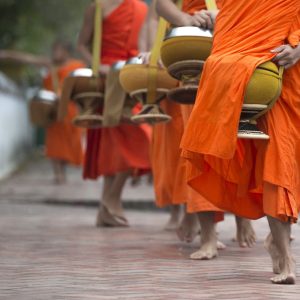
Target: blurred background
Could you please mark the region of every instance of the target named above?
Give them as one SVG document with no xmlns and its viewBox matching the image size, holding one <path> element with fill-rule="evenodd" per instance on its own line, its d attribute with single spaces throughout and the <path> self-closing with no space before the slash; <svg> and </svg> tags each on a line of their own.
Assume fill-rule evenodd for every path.
<svg viewBox="0 0 300 300">
<path fill-rule="evenodd" d="M 70 41 L 75 45 L 82 22 L 85 9 L 92 0 L 0 0 L 0 50 L 6 49 L 22 51 L 36 55 L 49 56 L 52 42 L 57 38 L 65 39 Z M 44 70 L 43 68 L 26 65 L 13 62 L 0 60 L 0 179 L 6 177 L 17 168 L 32 151 L 33 148 L 42 148 L 44 141 L 44 130 L 41 128 L 33 128 L 29 121 L 27 105 L 29 100 L 41 85 Z M 152 0 L 147 0 L 148 4 Z"/>
</svg>

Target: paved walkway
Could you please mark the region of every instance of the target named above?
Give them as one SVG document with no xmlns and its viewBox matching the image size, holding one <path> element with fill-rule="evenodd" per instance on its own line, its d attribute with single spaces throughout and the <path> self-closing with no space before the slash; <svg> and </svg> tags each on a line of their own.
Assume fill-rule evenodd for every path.
<svg viewBox="0 0 300 300">
<path fill-rule="evenodd" d="M 263 239 L 267 232 L 266 220 L 254 222 L 258 235 L 258 243 L 254 249 L 240 249 L 231 239 L 234 233 L 234 222 L 232 217 L 228 216 L 224 224 L 219 227 L 221 240 L 227 244 L 227 249 L 221 252 L 220 257 L 213 261 L 194 262 L 188 259 L 188 255 L 198 247 L 198 241 L 191 245 L 186 245 L 178 242 L 174 234 L 161 231 L 168 216 L 164 213 L 129 211 L 129 218 L 133 227 L 127 229 L 98 229 L 94 227 L 95 208 L 36 204 L 14 203 L 1 200 L 0 205 L 0 299 L 22 300 L 71 299 L 133 299 L 137 300 L 150 299 L 172 300 L 177 299 L 256 299 L 299 299 L 300 286 L 273 286 L 269 282 L 271 263 L 262 246 Z M 294 244 L 298 262 L 300 262 L 300 228 L 295 226 L 295 233 L 297 240 Z"/>
<path fill-rule="evenodd" d="M 227 244 L 227 249 L 221 252 L 217 260 L 196 262 L 188 259 L 190 253 L 196 250 L 199 245 L 198 239 L 191 245 L 186 245 L 178 241 L 174 233 L 164 232 L 163 227 L 169 216 L 165 213 L 128 210 L 128 216 L 132 226 L 128 229 L 98 229 L 94 227 L 96 208 L 89 206 L 59 205 L 46 203 L 37 199 L 33 201 L 20 197 L 11 197 L 3 192 L 0 197 L 0 299 L 4 300 L 93 299 L 113 300 L 117 299 L 124 300 L 176 300 L 245 299 L 249 300 L 290 299 L 300 300 L 300 285 L 292 286 L 276 286 L 269 283 L 271 262 L 263 247 L 263 240 L 268 231 L 265 219 L 254 222 L 258 237 L 258 242 L 254 249 L 241 249 L 230 239 L 234 236 L 235 228 L 233 216 L 227 216 L 225 221 L 218 227 L 220 240 Z M 36 175 L 28 173 L 29 175 L 10 179 L 6 184 L 15 188 L 13 183 L 17 182 L 23 187 L 29 184 L 28 190 L 37 188 L 33 180 Z M 300 226 L 294 225 L 296 240 L 293 244 L 298 263 L 298 271 L 300 271 Z M 46 179 L 37 178 L 38 183 Z"/>
<path fill-rule="evenodd" d="M 10 200 L 39 202 L 65 204 L 98 205 L 101 189 L 103 184 L 102 180 L 94 181 L 82 181 L 81 168 L 67 167 L 67 184 L 59 186 L 54 184 L 51 166 L 48 161 L 37 155 L 11 178 L 0 182 L 0 198 L 10 199 Z M 148 184 L 146 177 L 143 177 L 138 187 L 132 187 L 129 180 L 126 186 L 123 194 L 123 198 L 128 207 L 140 208 L 141 207 L 154 207 L 153 201 L 154 195 L 152 186 Z"/>
</svg>

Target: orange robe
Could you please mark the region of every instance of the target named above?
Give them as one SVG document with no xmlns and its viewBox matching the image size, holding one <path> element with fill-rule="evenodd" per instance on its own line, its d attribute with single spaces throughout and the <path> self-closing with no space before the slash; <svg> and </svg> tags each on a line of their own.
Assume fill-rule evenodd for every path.
<svg viewBox="0 0 300 300">
<path fill-rule="evenodd" d="M 152 149 L 151 153 L 152 161 L 152 169 L 154 181 L 154 185 L 156 204 L 159 207 L 164 207 L 170 205 L 177 205 L 185 203 L 187 199 L 186 189 L 188 188 L 185 179 L 184 159 L 180 156 L 181 152 L 179 148 L 184 129 L 180 105 L 165 99 L 167 100 L 162 101 L 160 105 L 166 114 L 171 115 L 172 119 L 169 123 L 154 125 L 153 130 Z"/>
<path fill-rule="evenodd" d="M 206 9 L 206 5 L 204 0 L 183 0 L 182 10 L 187 13 L 192 14 L 196 12 L 201 10 Z M 221 2 L 225 0 L 217 0 L 216 2 L 218 7 L 220 8 Z"/>
<path fill-rule="evenodd" d="M 212 211 L 216 212 L 216 220 L 223 220 L 223 215 L 222 210 L 217 207 L 207 200 L 200 194 L 188 186 L 186 188 L 187 211 L 190 213 L 196 213 L 208 211 Z M 187 13 L 192 14 L 197 11 L 201 10 L 206 9 L 205 0 L 183 0 L 183 6 L 182 10 Z M 184 126 L 186 126 L 190 116 L 193 106 L 191 105 L 181 105 L 181 110 Z M 186 161 L 180 161 L 184 168 L 186 168 Z M 220 1 L 218 1 L 219 6 Z"/>
<path fill-rule="evenodd" d="M 225 0 L 217 20 L 212 54 L 208 59 L 204 68 L 195 105 L 182 141 L 183 154 L 189 161 L 187 172 L 190 185 L 218 207 L 244 217 L 254 219 L 267 215 L 286 221 L 297 221 L 300 205 L 300 62 L 284 73 L 283 90 L 279 99 L 271 111 L 261 118 L 259 126 L 269 134 L 270 141 L 237 140 L 238 125 L 246 87 L 251 76 L 258 65 L 273 58 L 271 50 L 287 42 L 295 46 L 300 42 L 300 2 L 296 0 Z"/>
<path fill-rule="evenodd" d="M 80 128 L 75 127 L 72 123 L 73 118 L 78 114 L 76 105 L 71 101 L 68 106 L 68 112 L 66 116 L 63 121 L 57 122 L 48 127 L 46 133 L 46 156 L 52 159 L 65 161 L 71 164 L 76 165 L 81 165 L 83 161 L 83 154 L 81 142 L 82 136 L 82 132 Z M 59 84 L 59 94 L 62 87 L 64 79 L 75 69 L 83 67 L 84 65 L 81 61 L 75 60 L 69 60 L 66 64 L 58 68 L 57 73 Z M 44 80 L 44 88 L 50 90 L 54 90 L 51 73 L 50 72 Z"/>
<path fill-rule="evenodd" d="M 85 158 L 84 178 L 95 179 L 102 175 L 113 175 L 119 172 L 131 170 L 139 170 L 143 172 L 150 170 L 150 157 L 149 153 L 150 147 L 150 127 L 146 125 L 138 126 L 122 124 L 113 128 L 108 128 L 88 130 L 87 147 Z M 101 59 L 102 63 L 110 65 L 119 60 L 126 60 L 138 54 L 138 41 L 139 33 L 147 14 L 147 5 L 139 0 L 124 0 L 103 22 L 103 27 L 102 54 Z"/>
<path fill-rule="evenodd" d="M 188 105 L 179 105 L 167 100 L 166 102 L 162 104 L 166 113 L 172 116 L 172 120 L 169 124 L 158 125 L 154 127 L 153 136 L 152 159 L 152 168 L 154 176 L 154 183 L 156 198 L 156 202 L 157 206 L 161 207 L 169 205 L 174 205 L 187 203 L 187 212 L 194 213 L 209 211 L 219 212 L 216 215 L 216 221 L 223 220 L 223 214 L 220 209 L 213 205 L 202 196 L 187 185 L 186 180 L 185 171 L 186 163 L 183 159 L 179 157 L 180 141 L 185 126 L 192 110 L 192 106 Z M 204 0 L 185 0 L 183 3 L 183 11 L 191 14 L 195 12 L 206 8 Z"/>
</svg>

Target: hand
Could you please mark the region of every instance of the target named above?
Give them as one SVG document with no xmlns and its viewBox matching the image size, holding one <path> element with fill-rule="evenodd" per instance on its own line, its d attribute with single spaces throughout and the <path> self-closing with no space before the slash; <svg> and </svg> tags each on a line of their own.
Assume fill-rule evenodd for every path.
<svg viewBox="0 0 300 300">
<path fill-rule="evenodd" d="M 142 52 L 137 56 L 142 60 L 143 64 L 148 65 L 149 65 L 151 56 L 151 52 Z M 160 69 L 164 68 L 164 66 L 161 59 L 159 59 L 157 63 Z"/>
<path fill-rule="evenodd" d="M 100 74 L 102 75 L 106 75 L 108 74 L 110 70 L 110 66 L 109 65 L 105 65 L 101 64 L 99 70 Z"/>
<path fill-rule="evenodd" d="M 300 58 L 300 46 L 296 47 L 298 48 L 293 48 L 289 45 L 283 45 L 281 46 L 276 48 L 270 51 L 273 53 L 277 53 L 273 60 L 275 62 L 280 66 L 282 66 L 286 69 L 288 69 L 295 65 L 299 60 Z"/>
<path fill-rule="evenodd" d="M 207 11 L 207 12 L 210 16 L 213 23 L 213 25 L 215 25 L 217 16 L 218 16 L 219 12 L 219 10 L 209 10 L 211 11 Z"/>
<path fill-rule="evenodd" d="M 196 11 L 192 16 L 196 23 L 197 22 L 201 25 L 197 25 L 200 27 L 206 29 L 213 29 L 214 26 L 212 18 L 210 12 L 206 10 L 202 10 L 200 11 Z"/>
<path fill-rule="evenodd" d="M 206 29 L 212 29 L 213 27 L 213 21 L 211 17 L 210 12 L 205 10 L 195 12 L 193 15 L 185 14 L 183 15 L 181 21 L 182 19 L 182 24 L 175 24 L 178 26 L 195 26 L 200 27 Z"/>
<path fill-rule="evenodd" d="M 149 64 L 151 55 L 151 52 L 143 52 L 139 53 L 138 57 L 142 60 L 143 64 Z"/>
</svg>

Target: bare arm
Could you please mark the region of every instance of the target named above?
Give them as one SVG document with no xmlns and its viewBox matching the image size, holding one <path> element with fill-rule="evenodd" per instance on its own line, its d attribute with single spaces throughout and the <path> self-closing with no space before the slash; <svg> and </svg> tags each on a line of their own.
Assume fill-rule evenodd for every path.
<svg viewBox="0 0 300 300">
<path fill-rule="evenodd" d="M 84 20 L 79 36 L 77 46 L 78 51 L 89 66 L 92 64 L 91 42 L 92 42 L 94 26 L 95 4 L 91 4 L 87 9 L 85 13 Z"/>
<path fill-rule="evenodd" d="M 157 0 L 156 7 L 157 13 L 164 18 L 173 25 L 178 26 L 196 26 L 204 28 L 212 28 L 213 24 L 212 17 L 210 11 L 204 10 L 197 12 L 192 15 L 190 15 L 178 9 L 173 0 Z"/>
<path fill-rule="evenodd" d="M 168 0 L 157 0 L 156 5 L 156 9 L 158 14 L 167 20 L 167 21 L 176 26 L 187 26 L 192 25 L 192 23 L 191 16 L 179 10 L 175 3 L 174 2 L 176 1 Z"/>
<path fill-rule="evenodd" d="M 33 65 L 41 67 L 50 67 L 51 65 L 51 61 L 47 57 L 29 54 L 29 53 L 19 51 L 7 50 L 0 50 L 0 60 L 5 60 L 14 61 L 19 63 Z"/>
<path fill-rule="evenodd" d="M 157 32 L 158 24 L 158 15 L 155 8 L 157 0 L 153 0 L 150 11 L 148 19 L 148 29 L 147 33 L 148 37 L 148 49 L 151 49 L 155 40 Z"/>
<path fill-rule="evenodd" d="M 144 53 L 150 51 L 153 45 L 156 35 L 158 24 L 158 16 L 155 8 L 156 2 L 157 1 L 153 0 L 149 9 L 146 21 L 143 26 L 140 36 L 140 40 L 139 45 L 140 45 L 139 50 Z"/>
</svg>

